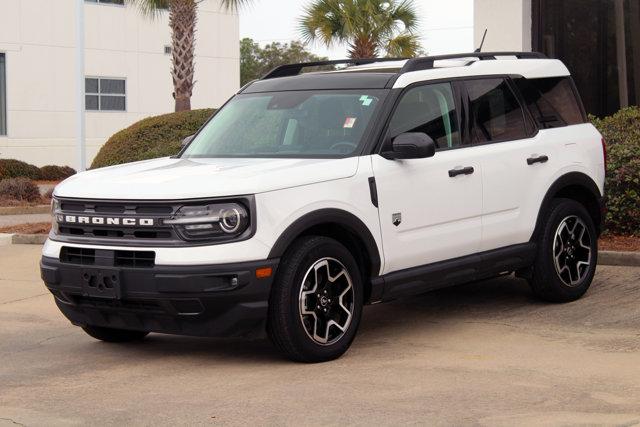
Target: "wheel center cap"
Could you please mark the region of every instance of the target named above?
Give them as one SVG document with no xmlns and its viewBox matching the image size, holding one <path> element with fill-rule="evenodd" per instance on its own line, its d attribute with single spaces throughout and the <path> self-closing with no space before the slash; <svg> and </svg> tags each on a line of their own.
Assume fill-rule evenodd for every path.
<svg viewBox="0 0 640 427">
<path fill-rule="evenodd" d="M 327 305 L 328 303 L 328 298 L 326 296 L 322 296 L 320 299 L 320 303 L 323 307 Z"/>
</svg>

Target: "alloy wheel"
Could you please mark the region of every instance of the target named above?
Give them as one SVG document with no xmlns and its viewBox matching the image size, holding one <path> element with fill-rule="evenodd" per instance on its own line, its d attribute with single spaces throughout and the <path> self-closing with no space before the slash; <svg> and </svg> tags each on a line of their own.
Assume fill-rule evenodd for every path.
<svg viewBox="0 0 640 427">
<path fill-rule="evenodd" d="M 339 341 L 346 332 L 352 320 L 354 309 L 354 293 L 352 280 L 345 266 L 339 261 L 333 258 L 326 257 L 316 261 L 305 274 L 299 296 L 300 318 L 306 333 L 316 343 L 322 345 L 330 345 Z"/>
<path fill-rule="evenodd" d="M 562 220 L 557 229 L 555 234 L 553 248 L 554 263 L 556 271 L 559 277 L 565 285 L 572 287 L 578 286 L 589 272 L 590 266 L 592 260 L 591 235 L 587 226 L 578 216 L 568 216 Z"/>
</svg>

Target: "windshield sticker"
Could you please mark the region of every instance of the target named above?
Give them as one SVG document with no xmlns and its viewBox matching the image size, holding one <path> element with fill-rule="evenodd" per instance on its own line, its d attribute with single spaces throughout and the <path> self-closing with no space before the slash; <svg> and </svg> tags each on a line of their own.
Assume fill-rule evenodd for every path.
<svg viewBox="0 0 640 427">
<path fill-rule="evenodd" d="M 356 120 L 356 118 L 352 117 L 347 117 L 343 126 L 343 128 L 353 128 L 355 124 Z"/>
<path fill-rule="evenodd" d="M 362 104 L 364 106 L 370 106 L 374 99 L 366 95 L 362 95 L 359 100 Z"/>
</svg>

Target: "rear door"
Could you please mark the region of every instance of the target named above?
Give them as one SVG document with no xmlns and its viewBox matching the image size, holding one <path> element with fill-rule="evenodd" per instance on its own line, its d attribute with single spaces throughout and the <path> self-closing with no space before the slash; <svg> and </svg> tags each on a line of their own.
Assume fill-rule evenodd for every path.
<svg viewBox="0 0 640 427">
<path fill-rule="evenodd" d="M 482 191 L 482 174 L 480 162 L 474 157 L 473 148 L 463 148 L 460 123 L 459 96 L 451 83 L 433 83 L 412 87 L 405 90 L 392 116 L 385 138 L 385 144 L 389 144 L 398 135 L 405 132 L 424 132 L 437 143 L 437 152 L 432 158 L 404 160 L 388 160 L 379 155 L 372 155 L 372 164 L 378 192 L 379 212 L 385 259 L 384 273 L 390 272 L 472 254 L 479 250 L 481 235 Z"/>
<path fill-rule="evenodd" d="M 558 154 L 558 141 L 546 138 L 538 132 L 530 114 L 523 107 L 517 91 L 509 78 L 489 77 L 464 81 L 467 96 L 471 130 L 471 142 L 479 149 L 478 154 L 482 167 L 483 194 L 482 233 L 481 252 L 526 242 L 530 240 L 539 208 L 539 202 L 548 188 L 548 184 L 557 170 L 560 160 Z"/>
</svg>

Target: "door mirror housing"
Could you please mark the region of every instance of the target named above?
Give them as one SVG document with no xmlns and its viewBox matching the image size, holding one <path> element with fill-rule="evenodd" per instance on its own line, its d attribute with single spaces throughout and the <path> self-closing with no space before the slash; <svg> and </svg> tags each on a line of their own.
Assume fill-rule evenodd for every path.
<svg viewBox="0 0 640 427">
<path fill-rule="evenodd" d="M 383 151 L 382 156 L 388 159 L 415 159 L 432 157 L 435 155 L 436 147 L 435 143 L 431 137 L 424 133 L 418 132 L 410 132 L 406 133 L 402 133 L 392 140 L 392 144 L 391 151 Z"/>
<path fill-rule="evenodd" d="M 181 148 L 183 148 L 187 146 L 194 138 L 195 135 L 191 135 L 184 138 L 181 143 Z"/>
</svg>

